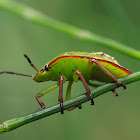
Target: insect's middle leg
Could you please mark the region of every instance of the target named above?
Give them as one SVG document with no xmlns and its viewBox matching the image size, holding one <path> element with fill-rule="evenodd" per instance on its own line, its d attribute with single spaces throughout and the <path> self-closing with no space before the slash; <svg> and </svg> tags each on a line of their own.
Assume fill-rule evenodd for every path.
<svg viewBox="0 0 140 140">
<path fill-rule="evenodd" d="M 92 98 L 91 92 L 88 86 L 88 85 L 85 80 L 80 71 L 77 70 L 75 73 L 76 74 L 79 76 L 84 86 L 89 97 L 91 101 L 91 105 L 94 105 L 93 96 Z M 75 76 L 74 75 L 74 77 L 75 77 Z"/>
<path fill-rule="evenodd" d="M 66 94 L 66 100 L 69 100 L 71 96 L 71 89 L 73 82 L 74 81 L 69 81 Z M 80 110 L 82 107 L 80 103 L 79 105 L 72 107 L 68 109 L 67 110 L 67 111 L 71 111 L 78 107 L 79 107 Z"/>
<path fill-rule="evenodd" d="M 40 97 L 41 97 L 47 93 L 55 89 L 59 86 L 59 83 L 57 83 L 53 85 L 48 87 L 40 92 L 36 95 L 36 99 L 40 106 L 41 106 L 38 110 L 45 108 L 45 104 L 41 101 Z"/>
<path fill-rule="evenodd" d="M 63 76 L 60 76 L 60 81 L 59 94 L 59 98 L 58 98 L 60 102 L 61 115 L 62 114 L 64 113 L 63 104 L 63 80 L 64 80 Z"/>
</svg>

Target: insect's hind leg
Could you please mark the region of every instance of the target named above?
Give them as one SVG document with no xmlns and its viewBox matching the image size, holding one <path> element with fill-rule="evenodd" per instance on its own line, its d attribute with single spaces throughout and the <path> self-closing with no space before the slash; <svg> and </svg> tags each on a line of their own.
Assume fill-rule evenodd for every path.
<svg viewBox="0 0 140 140">
<path fill-rule="evenodd" d="M 69 81 L 66 94 L 66 100 L 69 100 L 71 96 L 71 89 L 73 82 L 74 81 Z M 67 111 L 71 111 L 78 107 L 79 107 L 80 110 L 82 108 L 81 104 L 76 106 L 75 106 L 71 108 L 67 109 Z"/>
<path fill-rule="evenodd" d="M 102 70 L 115 82 L 119 85 L 123 87 L 125 90 L 126 88 L 126 86 L 122 83 L 119 81 L 118 80 L 118 79 L 105 68 L 94 58 L 95 59 L 90 59 L 89 62 L 94 63 Z"/>
<path fill-rule="evenodd" d="M 102 84 L 98 84 L 92 83 L 88 81 L 87 84 L 90 86 L 95 87 L 93 88 L 98 87 L 104 85 Z M 118 97 L 118 94 L 114 88 L 112 91 L 116 97 L 117 95 Z"/>
<path fill-rule="evenodd" d="M 118 97 L 118 94 L 114 88 L 112 91 L 116 97 L 117 95 Z"/>
<path fill-rule="evenodd" d="M 45 104 L 41 101 L 40 97 L 41 97 L 51 91 L 57 88 L 60 84 L 61 83 L 57 83 L 55 84 L 50 86 L 46 88 L 40 92 L 36 95 L 36 99 L 40 106 L 42 106 L 37 110 L 40 110 L 44 108 L 45 108 Z"/>
<path fill-rule="evenodd" d="M 94 63 L 102 70 L 115 82 L 119 85 L 123 87 L 125 90 L 126 88 L 126 86 L 122 83 L 119 81 L 118 80 L 118 79 L 105 68 L 94 58 L 95 59 L 90 59 L 89 62 Z M 118 94 L 114 88 L 112 91 L 116 97 L 117 95 L 118 97 Z"/>
</svg>

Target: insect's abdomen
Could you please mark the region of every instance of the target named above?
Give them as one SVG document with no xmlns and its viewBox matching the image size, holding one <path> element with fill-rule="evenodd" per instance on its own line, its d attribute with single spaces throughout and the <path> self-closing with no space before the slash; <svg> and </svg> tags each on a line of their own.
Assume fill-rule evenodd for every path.
<svg viewBox="0 0 140 140">
<path fill-rule="evenodd" d="M 103 82 L 110 82 L 111 80 L 96 64 L 89 62 L 89 59 L 93 59 L 91 58 L 85 57 L 73 56 L 71 57 L 65 57 L 60 59 L 60 58 L 56 61 L 54 63 L 51 69 L 51 72 L 52 70 L 54 74 L 53 75 L 54 80 L 59 80 L 59 78 L 62 74 L 68 81 L 73 80 L 73 76 L 76 70 L 79 70 L 82 74 L 86 81 L 91 80 L 95 80 Z M 119 65 L 112 62 L 100 59 L 98 59 L 98 62 L 110 72 L 117 78 L 120 78 L 129 75 L 131 72 L 120 66 Z"/>
<path fill-rule="evenodd" d="M 119 78 L 125 77 L 126 76 L 130 74 L 131 74 L 131 72 L 124 68 L 120 66 L 115 64 L 115 63 L 110 62 L 106 61 L 108 62 L 103 61 L 99 60 L 101 61 L 97 61 L 105 68 L 118 79 Z M 95 65 L 94 63 L 92 70 L 92 74 L 91 78 L 92 80 L 96 80 L 102 82 L 108 82 L 112 81 L 109 76 L 106 76 L 108 75 L 103 72 L 105 71 L 102 71 L 99 67 L 95 66 Z"/>
</svg>

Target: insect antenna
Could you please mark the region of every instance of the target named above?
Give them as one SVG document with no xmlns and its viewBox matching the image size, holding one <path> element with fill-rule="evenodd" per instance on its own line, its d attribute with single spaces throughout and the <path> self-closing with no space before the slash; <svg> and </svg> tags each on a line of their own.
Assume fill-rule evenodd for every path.
<svg viewBox="0 0 140 140">
<path fill-rule="evenodd" d="M 29 75 L 20 73 L 17 73 L 9 71 L 1 71 L 0 74 L 5 74 L 3 73 L 8 74 L 13 74 L 17 75 L 30 77 L 35 77 L 33 75 Z"/>
<path fill-rule="evenodd" d="M 29 57 L 25 54 L 24 55 L 24 56 L 28 61 L 33 68 L 38 72 L 40 71 L 32 64 L 32 63 Z"/>
</svg>

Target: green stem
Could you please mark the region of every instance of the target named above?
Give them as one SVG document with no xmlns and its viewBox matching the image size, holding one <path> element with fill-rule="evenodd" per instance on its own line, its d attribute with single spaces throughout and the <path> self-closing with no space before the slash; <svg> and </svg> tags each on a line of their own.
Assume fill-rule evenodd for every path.
<svg viewBox="0 0 140 140">
<path fill-rule="evenodd" d="M 15 14 L 29 21 L 42 26 L 50 28 L 55 30 L 66 34 L 79 39 L 99 45 L 112 49 L 127 55 L 140 60 L 140 51 L 134 49 L 120 43 L 116 41 L 106 38 L 100 36 L 86 30 L 80 29 L 70 25 L 60 22 L 49 17 L 40 12 L 33 9 L 23 4 L 10 0 L 0 0 L 0 8 Z"/>
<path fill-rule="evenodd" d="M 20 117 L 10 120 L 3 122 L 4 123 L 0 125 L 0 133 L 4 133 L 5 132 L 10 131 L 28 123 L 32 122 L 37 120 L 54 114 L 60 112 L 60 107 L 59 105 L 55 105 L 48 108 L 38 111 L 22 117 Z M 94 90 L 92 90 L 92 94 L 93 98 L 95 98 L 101 95 L 118 87 L 119 86 L 115 83 L 109 83 L 105 85 L 99 87 Z M 87 94 L 81 94 L 83 95 L 74 98 L 68 101 L 64 102 L 64 110 L 86 102 L 90 100 L 89 99 L 86 95 Z M 140 80 L 140 71 L 118 80 L 122 82 L 122 83 L 127 84 Z"/>
</svg>

